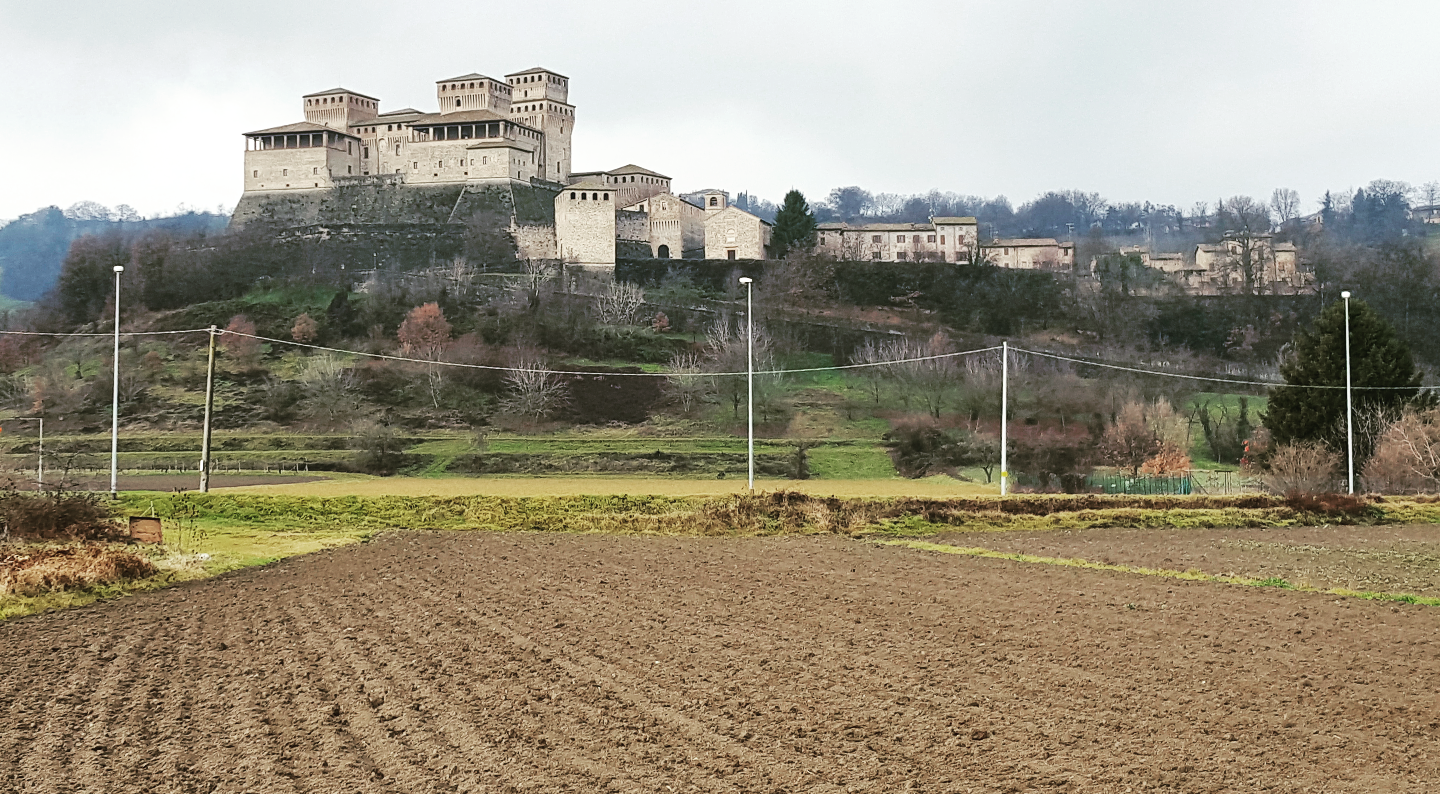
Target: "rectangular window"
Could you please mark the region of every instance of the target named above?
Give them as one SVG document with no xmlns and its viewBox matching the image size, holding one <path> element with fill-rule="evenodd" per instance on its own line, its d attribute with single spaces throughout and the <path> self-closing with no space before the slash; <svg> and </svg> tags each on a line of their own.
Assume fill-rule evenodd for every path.
<svg viewBox="0 0 1440 794">
<path fill-rule="evenodd" d="M 872 260 L 881 260 L 881 253 L 878 251 L 874 251 L 872 254 Z"/>
<path fill-rule="evenodd" d="M 732 249 L 727 251 L 727 260 L 736 260 L 737 258 L 736 251 Z"/>
<path fill-rule="evenodd" d="M 288 176 L 288 168 L 286 169 L 282 169 L 282 176 Z"/>
<path fill-rule="evenodd" d="M 934 235 L 928 235 L 927 240 L 927 242 L 932 243 L 936 242 L 936 236 Z"/>
<path fill-rule="evenodd" d="M 940 244 L 943 245 L 945 244 L 945 235 L 940 235 L 939 240 Z"/>
<path fill-rule="evenodd" d="M 314 167 L 313 169 L 312 167 L 312 175 L 318 175 L 318 167 Z"/>
<path fill-rule="evenodd" d="M 902 243 L 906 242 L 906 236 L 904 235 L 898 235 L 897 238 L 897 242 Z"/>
<path fill-rule="evenodd" d="M 254 178 L 258 178 L 258 170 L 254 170 L 253 172 L 253 176 Z"/>
<path fill-rule="evenodd" d="M 872 235 L 872 243 L 882 243 L 882 235 Z"/>
<path fill-rule="evenodd" d="M 907 261 L 907 254 L 904 252 L 896 252 L 896 261 Z"/>
<path fill-rule="evenodd" d="M 364 146 L 362 150 L 362 159 L 369 159 L 369 146 Z"/>
</svg>

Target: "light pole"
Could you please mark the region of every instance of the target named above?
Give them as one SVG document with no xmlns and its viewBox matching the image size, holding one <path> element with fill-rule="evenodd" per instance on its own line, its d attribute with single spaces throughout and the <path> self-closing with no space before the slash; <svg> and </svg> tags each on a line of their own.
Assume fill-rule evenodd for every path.
<svg viewBox="0 0 1440 794">
<path fill-rule="evenodd" d="M 1353 495 L 1355 489 L 1354 462 L 1353 415 L 1350 327 L 1349 318 L 1349 300 L 1352 294 L 1348 291 L 1342 291 L 1341 296 L 1344 301 L 1345 313 L 1345 348 L 1346 370 L 1346 426 L 1347 434 L 1348 494 Z"/>
<path fill-rule="evenodd" d="M 748 487 L 751 494 L 754 490 L 754 451 L 753 356 L 753 340 L 752 279 L 748 277 L 740 277 L 739 282 L 745 285 L 747 290 L 746 331 L 747 353 L 747 455 Z"/>
<path fill-rule="evenodd" d="M 110 490 L 113 499 L 117 496 L 118 444 L 118 408 L 120 367 L 119 356 L 120 334 L 120 282 L 124 267 L 116 264 L 113 269 L 115 274 L 115 314 L 113 348 L 112 399 L 112 430 Z"/>
<path fill-rule="evenodd" d="M 1002 407 L 1000 420 L 1001 434 L 1000 465 L 1000 493 L 1002 497 L 1007 495 L 1009 474 L 1008 469 L 1008 368 L 1008 339 L 1002 342 Z"/>
</svg>

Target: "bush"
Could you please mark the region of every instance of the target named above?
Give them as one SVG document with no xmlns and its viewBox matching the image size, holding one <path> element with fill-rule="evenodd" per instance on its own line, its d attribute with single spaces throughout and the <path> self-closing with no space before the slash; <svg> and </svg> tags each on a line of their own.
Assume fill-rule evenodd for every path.
<svg viewBox="0 0 1440 794">
<path fill-rule="evenodd" d="M 118 540 L 128 536 L 128 532 L 112 520 L 109 507 L 99 494 L 58 489 L 44 492 L 20 492 L 12 483 L 0 493 L 0 538 L 27 540 L 78 540 L 95 541 Z"/>
<path fill-rule="evenodd" d="M 1433 409 L 1425 412 L 1407 411 L 1403 417 L 1389 426 L 1380 436 L 1374 452 L 1362 469 L 1362 479 L 1367 490 L 1380 493 L 1433 493 L 1440 489 L 1440 410 Z"/>
<path fill-rule="evenodd" d="M 1270 455 L 1267 469 L 1262 475 L 1262 481 L 1269 492 L 1281 495 L 1298 493 L 1302 494 L 1327 493 L 1336 490 L 1341 457 L 1322 444 L 1309 442 L 1278 445 Z"/>
<path fill-rule="evenodd" d="M 942 429 L 929 422 L 913 422 L 899 425 L 885 435 L 884 439 L 898 472 L 904 477 L 917 478 L 939 473 L 955 474 L 957 469 L 974 466 L 992 466 L 998 462 L 999 448 L 996 441 L 955 429 Z"/>
<path fill-rule="evenodd" d="M 20 548 L 0 552 L 0 595 L 32 596 L 54 591 L 87 587 L 152 576 L 158 572 L 155 565 L 143 557 L 121 549 L 92 545 L 61 547 Z"/>
<path fill-rule="evenodd" d="M 393 475 L 400 469 L 419 458 L 404 454 L 406 439 L 395 433 L 392 428 L 378 424 L 367 424 L 360 427 L 356 434 L 356 452 L 354 462 L 357 469 L 364 473 L 385 476 Z"/>
</svg>

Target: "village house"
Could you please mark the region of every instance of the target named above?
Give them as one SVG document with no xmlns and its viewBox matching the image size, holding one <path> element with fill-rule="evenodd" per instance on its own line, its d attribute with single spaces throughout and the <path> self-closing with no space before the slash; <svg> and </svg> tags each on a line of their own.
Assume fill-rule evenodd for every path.
<svg viewBox="0 0 1440 794">
<path fill-rule="evenodd" d="M 1071 242 L 1061 242 L 1051 238 L 996 238 L 979 247 L 988 262 L 999 267 L 1014 269 L 1035 269 L 1053 271 L 1072 271 L 1075 264 L 1075 244 Z"/>
<path fill-rule="evenodd" d="M 817 249 L 823 254 L 843 261 L 932 261 L 969 262 L 974 258 L 978 239 L 978 223 L 972 217 L 936 217 L 929 223 L 874 223 L 868 224 L 822 223 L 817 226 Z"/>
</svg>

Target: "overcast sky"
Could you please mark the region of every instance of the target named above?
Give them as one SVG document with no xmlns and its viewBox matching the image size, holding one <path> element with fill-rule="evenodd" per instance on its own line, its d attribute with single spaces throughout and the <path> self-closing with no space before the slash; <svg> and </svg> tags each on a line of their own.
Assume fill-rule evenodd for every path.
<svg viewBox="0 0 1440 794">
<path fill-rule="evenodd" d="M 1440 179 L 1439 2 L 1092 1 L 810 2 L 459 1 L 397 2 L 87 2 L 0 0 L 0 219 L 85 199 L 132 206 L 146 214 L 235 205 L 241 190 L 244 131 L 302 120 L 301 95 L 339 85 L 381 98 L 381 109 L 436 109 L 434 81 L 473 70 L 493 76 L 541 65 L 569 75 L 576 107 L 575 166 L 586 171 L 634 162 L 672 176 L 677 192 L 712 186 L 778 200 L 792 186 L 818 201 L 834 186 L 858 184 L 874 191 L 1005 194 L 1017 205 L 1048 189 L 1096 190 L 1112 201 L 1145 200 L 1182 206 L 1240 193 L 1267 197 L 1275 186 L 1298 189 L 1310 210 L 1324 190 L 1352 188 L 1378 177 L 1420 183 Z"/>
</svg>

